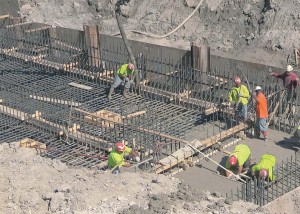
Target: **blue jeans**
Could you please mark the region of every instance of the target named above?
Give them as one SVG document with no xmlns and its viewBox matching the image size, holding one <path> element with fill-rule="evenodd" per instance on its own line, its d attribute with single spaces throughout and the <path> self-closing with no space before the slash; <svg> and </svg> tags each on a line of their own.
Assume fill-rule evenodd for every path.
<svg viewBox="0 0 300 214">
<path fill-rule="evenodd" d="M 117 88 L 120 84 L 124 84 L 125 88 L 128 89 L 130 88 L 130 82 L 128 77 L 124 78 L 122 78 L 117 74 L 116 73 L 113 84 L 112 85 L 113 88 Z"/>
<path fill-rule="evenodd" d="M 267 118 L 257 118 L 256 123 L 257 130 L 261 131 L 262 132 L 267 131 Z"/>
<path fill-rule="evenodd" d="M 247 121 L 247 114 L 248 108 L 247 104 L 245 105 L 244 105 L 241 103 L 239 103 L 238 107 L 237 105 L 237 109 L 236 116 L 237 116 L 241 118 L 243 118 L 244 121 Z"/>
</svg>

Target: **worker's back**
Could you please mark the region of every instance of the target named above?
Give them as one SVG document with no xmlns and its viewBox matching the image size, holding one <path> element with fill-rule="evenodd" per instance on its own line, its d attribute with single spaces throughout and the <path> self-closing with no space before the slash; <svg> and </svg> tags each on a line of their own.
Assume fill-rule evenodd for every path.
<svg viewBox="0 0 300 214">
<path fill-rule="evenodd" d="M 251 154 L 251 151 L 249 147 L 247 146 L 249 145 L 244 144 L 240 144 L 236 146 L 232 154 L 230 155 L 234 155 L 237 156 L 238 161 L 239 165 L 240 166 L 244 164 Z"/>
<path fill-rule="evenodd" d="M 273 172 L 273 168 L 275 167 L 276 163 L 276 157 L 270 154 L 264 154 L 261 158 L 259 163 L 253 166 L 252 169 L 253 172 L 258 172 L 263 169 L 267 170 L 269 175 L 269 179 L 272 180 L 274 179 Z"/>
</svg>

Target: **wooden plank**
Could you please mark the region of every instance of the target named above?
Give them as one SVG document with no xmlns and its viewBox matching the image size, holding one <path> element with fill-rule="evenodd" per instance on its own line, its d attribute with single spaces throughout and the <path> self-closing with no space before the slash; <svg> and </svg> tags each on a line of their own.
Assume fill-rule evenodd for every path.
<svg viewBox="0 0 300 214">
<path fill-rule="evenodd" d="M 30 98 L 33 99 L 42 101 L 47 102 L 58 104 L 68 105 L 70 106 L 72 105 L 73 107 L 77 107 L 81 105 L 81 103 L 75 102 L 64 100 L 48 97 L 40 96 L 33 95 L 29 95 Z"/>
<path fill-rule="evenodd" d="M 122 119 L 130 119 L 130 118 L 145 114 L 147 112 L 144 110 L 142 111 L 136 112 L 131 114 L 125 115 L 127 116 L 122 116 Z"/>
<path fill-rule="evenodd" d="M 9 18 L 11 16 L 8 14 L 4 15 L 2 15 L 0 16 L 0 20 L 3 19 Z"/>
<path fill-rule="evenodd" d="M 68 85 L 79 88 L 86 90 L 90 90 L 94 88 L 92 87 L 81 84 L 73 82 L 70 83 L 68 83 Z"/>
<path fill-rule="evenodd" d="M 158 165 L 153 168 L 156 173 L 160 173 L 182 162 L 187 158 L 193 155 L 194 155 L 195 151 L 189 146 L 187 145 L 173 153 L 169 156 L 160 160 Z M 248 127 L 248 125 L 243 123 L 242 123 L 238 125 L 222 132 L 216 135 L 202 141 L 195 140 L 191 142 L 187 142 L 190 144 L 194 147 L 200 149 L 204 149 L 218 142 L 223 139 L 232 135 Z M 180 141 L 183 142 L 185 141 Z"/>
</svg>

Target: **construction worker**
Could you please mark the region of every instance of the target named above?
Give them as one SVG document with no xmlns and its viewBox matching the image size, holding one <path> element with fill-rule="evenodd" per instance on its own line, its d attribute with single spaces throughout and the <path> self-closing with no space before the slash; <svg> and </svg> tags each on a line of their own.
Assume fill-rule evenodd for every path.
<svg viewBox="0 0 300 214">
<path fill-rule="evenodd" d="M 283 102 L 283 104 L 282 109 L 286 109 L 288 107 L 288 109 L 286 110 L 291 111 L 292 109 L 292 105 L 293 99 L 296 99 L 296 93 L 295 89 L 298 85 L 299 87 L 299 80 L 298 76 L 294 73 L 291 71 L 293 71 L 293 67 L 290 65 L 288 65 L 285 72 L 281 74 L 275 73 L 277 72 L 272 72 L 268 75 L 270 75 L 283 80 L 283 84 L 285 88 L 287 91 L 287 93 Z M 289 104 L 287 107 L 287 103 L 289 103 Z"/>
<path fill-rule="evenodd" d="M 256 103 L 256 131 L 255 135 L 258 139 L 259 138 L 261 133 L 263 134 L 265 142 L 266 140 L 267 142 L 267 125 L 268 113 L 267 100 L 265 96 L 262 91 L 262 89 L 260 86 L 256 86 L 255 91 L 252 95 L 253 99 L 253 102 Z"/>
<path fill-rule="evenodd" d="M 234 81 L 235 86 L 231 88 L 230 92 L 229 93 L 229 101 L 231 105 L 232 103 L 235 110 L 235 115 L 237 119 L 242 117 L 243 121 L 247 121 L 247 111 L 248 100 L 250 96 L 249 92 L 246 86 L 241 84 L 241 80 L 240 77 L 236 77 L 235 76 Z"/>
<path fill-rule="evenodd" d="M 234 168 L 238 168 L 238 172 L 237 173 L 239 177 L 243 170 L 245 170 L 250 167 L 251 163 L 251 153 L 250 149 L 247 145 L 243 144 L 238 144 L 240 145 L 237 145 L 232 153 L 231 153 L 226 162 L 225 168 L 229 170 L 230 169 Z M 227 171 L 226 172 L 226 177 L 230 177 L 231 173 Z"/>
<path fill-rule="evenodd" d="M 110 153 L 108 160 L 108 164 L 111 170 L 112 169 L 113 169 L 112 173 L 115 174 L 119 174 L 120 172 L 120 168 L 123 167 L 130 167 L 131 165 L 128 161 L 124 161 L 124 158 L 125 154 L 128 154 L 134 158 L 136 162 L 140 162 L 140 159 L 137 152 L 136 152 L 132 149 L 126 146 L 121 142 L 116 142 L 115 147 Z"/>
<path fill-rule="evenodd" d="M 127 94 L 129 90 L 131 84 L 133 84 L 134 76 L 134 65 L 130 63 L 128 64 L 124 64 L 117 70 L 113 84 L 112 84 L 108 95 L 108 99 L 110 100 L 113 92 L 114 92 L 115 88 L 117 88 L 120 84 L 124 84 L 123 96 L 128 99 L 128 95 Z"/>
<path fill-rule="evenodd" d="M 270 154 L 265 154 L 260 158 L 260 162 L 252 167 L 251 172 L 252 170 L 252 176 L 258 176 L 264 180 L 268 180 L 271 181 L 275 180 L 274 170 L 276 163 L 276 157 Z"/>
</svg>

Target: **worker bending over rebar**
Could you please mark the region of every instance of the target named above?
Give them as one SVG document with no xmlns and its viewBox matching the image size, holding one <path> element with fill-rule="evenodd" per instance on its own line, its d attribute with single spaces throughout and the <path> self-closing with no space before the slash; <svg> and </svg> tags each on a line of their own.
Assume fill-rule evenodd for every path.
<svg viewBox="0 0 300 214">
<path fill-rule="evenodd" d="M 112 84 L 108 95 L 108 99 L 111 100 L 113 92 L 114 92 L 115 88 L 117 88 L 120 84 L 124 85 L 123 93 L 123 97 L 128 98 L 128 96 L 127 94 L 130 88 L 131 84 L 133 84 L 134 76 L 134 65 L 130 63 L 128 64 L 124 64 L 117 70 L 113 84 Z"/>
<path fill-rule="evenodd" d="M 241 81 L 240 77 L 236 77 L 235 76 L 234 81 L 235 86 L 232 87 L 229 93 L 229 101 L 232 106 L 233 104 L 233 107 L 235 111 L 235 117 L 238 122 L 240 119 L 241 118 L 243 122 L 246 122 L 247 121 L 248 101 L 248 100 L 250 96 L 249 92 L 246 86 L 241 83 Z"/>
<path fill-rule="evenodd" d="M 240 176 L 243 171 L 247 170 L 247 168 L 249 168 L 251 164 L 251 152 L 249 147 L 245 144 L 240 144 L 236 146 L 234 150 L 230 155 L 226 162 L 225 166 L 227 170 L 231 169 L 236 168 L 238 169 L 237 175 Z M 235 175 L 234 177 L 230 172 L 226 171 L 226 177 L 227 177 L 235 179 Z"/>
<path fill-rule="evenodd" d="M 276 176 L 274 174 L 276 162 L 276 157 L 270 154 L 265 154 L 261 156 L 260 161 L 259 163 L 255 165 L 251 168 L 252 176 L 256 176 L 259 177 L 264 180 L 271 181 L 275 180 L 276 178 Z"/>
<path fill-rule="evenodd" d="M 267 125 L 268 113 L 267 100 L 263 92 L 262 93 L 262 89 L 260 86 L 256 86 L 255 90 L 256 91 L 252 93 L 253 102 L 256 103 L 256 127 L 255 136 L 256 138 L 260 138 L 260 134 L 262 133 L 264 137 L 264 140 L 266 143 L 267 139 Z"/>
<path fill-rule="evenodd" d="M 108 160 L 108 165 L 111 170 L 113 174 L 118 174 L 121 172 L 120 168 L 123 167 L 130 167 L 131 165 L 132 164 L 128 161 L 126 161 L 124 160 L 125 154 L 128 154 L 134 158 L 136 162 L 140 162 L 140 159 L 137 152 L 136 152 L 132 149 L 126 146 L 121 142 L 116 142 L 115 147 L 110 153 Z"/>
</svg>

